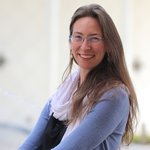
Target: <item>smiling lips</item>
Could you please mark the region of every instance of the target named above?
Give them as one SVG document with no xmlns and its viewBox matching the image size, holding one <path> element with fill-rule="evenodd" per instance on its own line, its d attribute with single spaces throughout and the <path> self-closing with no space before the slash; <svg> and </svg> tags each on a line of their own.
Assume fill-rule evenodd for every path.
<svg viewBox="0 0 150 150">
<path fill-rule="evenodd" d="M 84 59 L 90 59 L 94 57 L 94 55 L 92 54 L 79 54 L 80 57 Z"/>
</svg>

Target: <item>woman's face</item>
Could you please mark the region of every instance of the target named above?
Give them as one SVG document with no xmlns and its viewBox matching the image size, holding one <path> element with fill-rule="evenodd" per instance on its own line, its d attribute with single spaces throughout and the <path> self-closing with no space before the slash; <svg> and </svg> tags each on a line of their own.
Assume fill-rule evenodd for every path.
<svg viewBox="0 0 150 150">
<path fill-rule="evenodd" d="M 105 53 L 104 41 L 102 33 L 100 26 L 98 22 L 95 18 L 89 17 L 84 17 L 79 19 L 74 23 L 73 28 L 72 36 L 70 38 L 70 46 L 71 52 L 76 62 L 79 66 L 81 70 L 85 71 L 89 71 L 93 68 L 99 64 L 100 64 L 104 57 Z"/>
</svg>

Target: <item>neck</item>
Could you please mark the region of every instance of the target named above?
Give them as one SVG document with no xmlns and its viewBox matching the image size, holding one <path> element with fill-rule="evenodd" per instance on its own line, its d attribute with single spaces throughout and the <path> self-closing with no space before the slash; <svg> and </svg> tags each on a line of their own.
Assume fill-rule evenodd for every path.
<svg viewBox="0 0 150 150">
<path fill-rule="evenodd" d="M 86 77 L 89 72 L 90 71 L 86 70 L 80 69 L 80 73 L 79 86 L 83 83 Z"/>
</svg>

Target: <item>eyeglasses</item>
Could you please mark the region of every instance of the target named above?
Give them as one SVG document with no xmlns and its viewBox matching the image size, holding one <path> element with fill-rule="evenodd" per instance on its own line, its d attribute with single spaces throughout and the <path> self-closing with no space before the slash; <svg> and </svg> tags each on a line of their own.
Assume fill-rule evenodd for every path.
<svg viewBox="0 0 150 150">
<path fill-rule="evenodd" d="M 93 35 L 85 37 L 81 35 L 71 35 L 69 38 L 72 43 L 81 44 L 83 43 L 85 39 L 86 39 L 88 43 L 92 44 L 96 43 L 95 44 L 100 42 L 104 40 L 105 39 L 101 36 L 97 35 Z"/>
</svg>

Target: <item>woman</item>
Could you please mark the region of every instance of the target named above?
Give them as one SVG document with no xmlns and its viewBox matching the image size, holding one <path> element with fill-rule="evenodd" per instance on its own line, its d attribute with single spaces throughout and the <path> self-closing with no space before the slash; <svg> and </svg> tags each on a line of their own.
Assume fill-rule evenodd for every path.
<svg viewBox="0 0 150 150">
<path fill-rule="evenodd" d="M 44 108 L 38 121 L 34 129 L 27 139 L 19 149 L 20 150 L 48 149 L 57 150 L 116 150 L 120 147 L 121 143 L 130 144 L 132 140 L 133 134 L 134 124 L 136 120 L 138 107 L 136 95 L 129 75 L 127 70 L 122 43 L 116 28 L 112 20 L 105 10 L 100 6 L 96 4 L 92 4 L 84 6 L 77 9 L 72 17 L 70 25 L 70 34 L 69 38 L 70 50 L 70 63 L 66 71 L 67 77 L 57 90 L 55 94 L 51 97 Z M 71 74 L 73 63 L 74 62 L 79 66 L 78 70 Z"/>
</svg>

